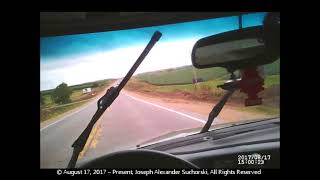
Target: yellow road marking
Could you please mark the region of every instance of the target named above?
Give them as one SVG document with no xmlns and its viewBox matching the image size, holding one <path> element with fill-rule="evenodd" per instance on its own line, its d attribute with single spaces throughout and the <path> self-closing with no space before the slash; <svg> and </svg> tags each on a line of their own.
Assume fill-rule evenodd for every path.
<svg viewBox="0 0 320 180">
<path fill-rule="evenodd" d="M 96 146 L 97 142 L 97 138 L 94 137 L 98 136 L 96 135 L 101 133 L 101 121 L 100 121 L 103 116 L 100 116 L 102 117 L 98 120 L 89 136 L 89 137 L 86 144 L 85 145 L 85 146 L 79 155 L 78 159 L 82 159 L 85 155 L 88 149 L 93 147 L 94 149 Z"/>
</svg>

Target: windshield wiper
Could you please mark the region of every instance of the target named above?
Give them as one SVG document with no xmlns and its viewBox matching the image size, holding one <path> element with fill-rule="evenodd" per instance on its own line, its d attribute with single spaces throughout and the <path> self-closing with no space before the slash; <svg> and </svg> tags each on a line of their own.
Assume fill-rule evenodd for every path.
<svg viewBox="0 0 320 180">
<path fill-rule="evenodd" d="M 219 114 L 223 108 L 225 104 L 229 98 L 239 87 L 238 85 L 240 80 L 235 78 L 235 76 L 232 72 L 231 77 L 231 81 L 228 81 L 222 85 L 218 85 L 217 87 L 219 87 L 225 90 L 227 90 L 227 92 L 219 102 L 214 106 L 212 110 L 209 114 L 208 119 L 206 123 L 200 132 L 201 133 L 207 132 L 210 128 L 214 120 Z"/>
<path fill-rule="evenodd" d="M 97 104 L 98 108 L 91 120 L 85 129 L 77 139 L 72 145 L 73 149 L 73 153 L 68 165 L 67 168 L 74 168 L 76 164 L 78 157 L 80 153 L 83 149 L 92 130 L 94 125 L 104 112 L 113 102 L 118 96 L 121 90 L 125 85 L 138 67 L 152 48 L 162 35 L 159 31 L 156 31 L 153 35 L 151 39 L 144 50 L 126 75 L 118 86 L 109 88 L 104 96 L 103 96 L 99 99 Z"/>
</svg>

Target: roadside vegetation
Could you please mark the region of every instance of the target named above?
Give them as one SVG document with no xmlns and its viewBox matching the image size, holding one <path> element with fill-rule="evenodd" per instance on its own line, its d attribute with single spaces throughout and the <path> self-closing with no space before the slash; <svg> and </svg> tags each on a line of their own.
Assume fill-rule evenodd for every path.
<svg viewBox="0 0 320 180">
<path fill-rule="evenodd" d="M 68 85 L 64 83 L 60 84 L 57 88 L 40 92 L 40 122 L 42 122 L 54 118 L 56 118 L 70 111 L 80 107 L 86 104 L 90 99 L 94 97 L 107 87 L 113 80 L 106 79 L 108 80 L 103 80 L 99 81 L 86 83 L 72 86 L 68 86 Z M 89 93 L 83 93 L 81 90 L 85 88 L 90 88 L 93 90 Z"/>
<path fill-rule="evenodd" d="M 126 86 L 127 90 L 150 94 L 153 96 L 178 98 L 208 102 L 217 102 L 223 95 L 225 91 L 216 86 L 222 84 L 229 78 L 229 74 L 224 69 L 220 68 L 196 69 L 192 69 L 192 67 L 186 66 L 184 67 L 140 74 L 132 78 Z M 232 105 L 242 111 L 250 111 L 260 113 L 264 113 L 268 115 L 279 115 L 280 93 L 280 60 L 264 66 L 265 79 L 264 86 L 265 90 L 258 95 L 263 98 L 263 105 L 248 107 L 244 107 L 244 99 L 246 98 L 246 94 L 236 91 L 226 104 Z M 195 70 L 197 77 L 202 79 L 205 81 L 192 84 L 192 79 L 194 76 L 194 70 Z"/>
<path fill-rule="evenodd" d="M 217 67 L 214 68 L 198 69 L 191 66 L 186 66 L 175 68 L 168 69 L 157 71 L 142 73 L 135 76 L 138 80 L 146 82 L 150 84 L 159 85 L 164 85 L 185 84 L 191 84 L 194 77 L 200 78 L 204 81 L 217 80 L 227 80 L 230 76 L 226 69 Z M 278 60 L 273 63 L 264 66 L 264 71 L 266 75 L 280 75 L 280 60 Z M 237 70 L 235 73 L 238 74 Z"/>
<path fill-rule="evenodd" d="M 226 70 L 222 68 L 197 69 L 192 66 L 184 66 L 182 67 L 177 68 L 162 70 L 160 71 L 150 72 L 139 74 L 135 77 L 138 79 L 145 82 L 156 85 L 164 85 L 185 84 L 189 84 L 193 82 L 194 81 L 192 81 L 195 75 L 199 78 L 202 78 L 204 82 L 209 80 L 216 79 L 226 79 L 228 78 L 228 74 Z"/>
</svg>

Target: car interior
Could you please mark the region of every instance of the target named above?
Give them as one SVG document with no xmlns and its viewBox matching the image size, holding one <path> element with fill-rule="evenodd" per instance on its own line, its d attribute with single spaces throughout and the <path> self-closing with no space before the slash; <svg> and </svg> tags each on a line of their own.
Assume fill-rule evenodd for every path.
<svg viewBox="0 0 320 180">
<path fill-rule="evenodd" d="M 168 169 L 175 168 L 191 169 L 206 168 L 233 168 L 266 169 L 276 169 L 280 168 L 280 118 L 272 118 L 261 120 L 247 121 L 244 123 L 230 123 L 220 127 L 212 127 L 207 131 L 203 133 L 197 133 L 187 136 L 161 142 L 148 144 L 139 146 L 135 149 L 131 150 L 120 151 L 108 154 L 90 161 L 75 165 L 78 168 L 164 168 Z M 97 32 L 102 32 L 170 24 L 230 16 L 238 16 L 248 13 L 238 12 L 61 12 L 57 13 L 53 12 L 40 12 L 40 37 L 46 37 Z M 279 38 L 279 31 L 273 32 L 266 22 L 263 26 L 264 30 L 270 30 L 270 34 L 266 34 L 263 38 L 271 38 L 272 44 L 280 42 L 274 38 Z M 271 42 L 268 46 L 271 52 L 278 51 L 279 47 L 271 46 Z M 279 13 L 270 13 L 274 17 L 278 17 L 280 22 L 280 17 Z M 252 160 L 247 157 L 258 157 L 262 162 L 254 158 Z M 234 70 L 231 68 L 230 72 Z"/>
</svg>

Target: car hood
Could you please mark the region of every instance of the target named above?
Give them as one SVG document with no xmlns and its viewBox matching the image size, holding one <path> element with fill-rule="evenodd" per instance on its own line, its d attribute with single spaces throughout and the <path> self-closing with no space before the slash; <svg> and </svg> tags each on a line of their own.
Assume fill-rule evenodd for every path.
<svg viewBox="0 0 320 180">
<path fill-rule="evenodd" d="M 167 133 L 164 134 L 150 139 L 141 143 L 136 146 L 138 148 L 140 148 L 158 143 L 174 139 L 184 137 L 191 135 L 197 134 L 201 132 L 202 127 L 197 127 L 195 128 L 183 129 Z M 260 119 L 246 120 L 234 122 L 219 124 L 214 125 L 208 130 L 210 131 L 228 127 L 244 124 L 249 123 L 273 119 L 275 118 L 268 118 L 266 119 Z"/>
</svg>

